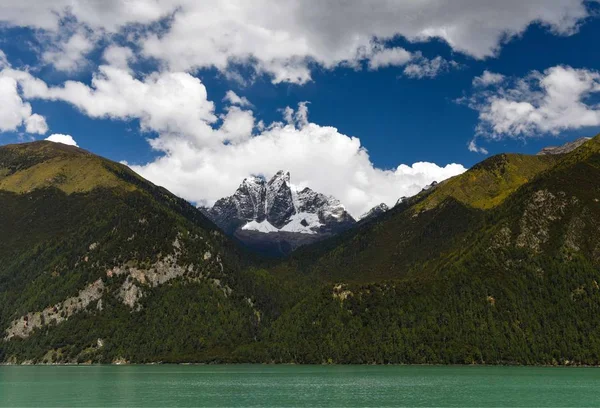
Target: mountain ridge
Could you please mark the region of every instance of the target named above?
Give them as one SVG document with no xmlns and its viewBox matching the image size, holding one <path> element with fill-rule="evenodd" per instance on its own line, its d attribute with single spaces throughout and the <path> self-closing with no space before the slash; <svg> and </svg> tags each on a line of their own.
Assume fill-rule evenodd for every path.
<svg viewBox="0 0 600 408">
<path fill-rule="evenodd" d="M 204 362 L 489 364 L 600 365 L 600 230 L 600 135 L 568 153 L 551 156 L 501 155 L 488 158 L 465 173 L 400 201 L 395 207 L 329 239 L 304 246 L 283 260 L 253 259 L 190 204 L 128 172 L 122 165 L 107 168 L 130 187 L 108 186 L 99 178 L 98 187 L 68 193 L 59 188 L 64 179 L 40 182 L 16 192 L 0 189 L 0 225 L 5 226 L 0 232 L 0 361 L 18 363 Z M 31 154 L 3 162 L 7 150 L 0 146 L 0 168 L 14 176 L 32 166 Z M 74 180 L 79 166 L 62 166 L 65 180 Z M 55 153 L 35 159 L 53 163 Z"/>
</svg>

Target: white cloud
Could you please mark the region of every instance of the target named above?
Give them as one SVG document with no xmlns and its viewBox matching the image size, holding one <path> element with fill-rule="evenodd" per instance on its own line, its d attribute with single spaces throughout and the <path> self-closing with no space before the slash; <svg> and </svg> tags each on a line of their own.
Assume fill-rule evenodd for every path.
<svg viewBox="0 0 600 408">
<path fill-rule="evenodd" d="M 36 0 L 3 0 L 0 4 L 0 19 L 12 24 L 40 28 L 48 30 L 58 30 L 61 25 L 61 19 L 67 16 L 75 17 L 82 23 L 96 29 L 102 29 L 113 32 L 128 23 L 150 23 L 165 15 L 168 10 L 172 11 L 176 2 L 169 1 L 139 0 Z"/>
<path fill-rule="evenodd" d="M 495 85 L 500 83 L 506 78 L 501 74 L 495 73 L 485 70 L 482 75 L 473 79 L 473 86 L 478 87 L 487 87 L 491 85 Z"/>
<path fill-rule="evenodd" d="M 217 133 L 220 134 L 219 140 L 231 143 L 237 143 L 242 142 L 251 137 L 254 126 L 254 117 L 252 111 L 244 110 L 236 106 L 232 106 L 227 109 L 227 113 L 221 117 L 223 122 Z"/>
<path fill-rule="evenodd" d="M 432 59 L 428 59 L 419 54 L 413 60 L 410 64 L 405 67 L 404 74 L 409 77 L 419 79 L 436 77 L 439 74 L 448 70 L 460 66 L 454 61 L 449 61 L 439 56 Z"/>
<path fill-rule="evenodd" d="M 296 111 L 288 107 L 283 110 L 285 123 L 276 122 L 268 126 L 256 124 L 253 113 L 236 105 L 229 106 L 222 115 L 216 115 L 214 104 L 208 99 L 205 87 L 198 79 L 186 73 L 157 73 L 140 80 L 133 77 L 128 70 L 102 65 L 89 86 L 80 82 L 68 81 L 61 87 L 49 87 L 42 81 L 23 71 L 5 69 L 0 76 L 19 82 L 25 97 L 67 101 L 92 118 L 139 119 L 142 129 L 156 131 L 158 136 L 148 140 L 153 148 L 165 154 L 147 165 L 132 167 L 146 178 L 193 202 L 210 203 L 233 192 L 243 178 L 253 174 L 271 175 L 282 168 L 291 171 L 297 184 L 308 185 L 318 191 L 334 195 L 347 205 L 350 212 L 357 216 L 379 203 L 394 204 L 399 197 L 416 193 L 425 185 L 464 172 L 465 168 L 457 163 L 442 167 L 432 163 L 416 163 L 411 166 L 401 165 L 393 170 L 378 169 L 371 162 L 359 139 L 339 133 L 335 128 L 309 123 L 307 102 L 300 103 Z"/>
<path fill-rule="evenodd" d="M 485 154 L 486 155 L 489 153 L 487 149 L 484 148 L 477 145 L 476 140 L 477 139 L 472 139 L 468 144 L 468 150 L 475 153 Z"/>
<path fill-rule="evenodd" d="M 27 133 L 38 134 L 45 134 L 48 130 L 48 126 L 46 122 L 44 117 L 38 114 L 33 114 L 24 120 Z"/>
<path fill-rule="evenodd" d="M 318 191 L 333 195 L 342 201 L 353 215 L 358 216 L 381 202 L 394 206 L 399 197 L 417 194 L 425 185 L 465 172 L 465 168 L 457 163 L 441 167 L 433 163 L 421 162 L 409 166 L 401 165 L 391 170 L 378 169 L 373 165 L 366 150 L 362 147 L 359 139 L 341 134 L 337 129 L 308 122 L 306 105 L 300 105 L 305 107 L 288 114 L 295 121 L 291 124 L 275 123 L 259 134 L 245 139 L 239 143 L 200 147 L 193 146 L 184 138 L 178 137 L 164 138 L 159 136 L 160 143 L 154 144 L 166 154 L 153 162 L 132 168 L 143 176 L 193 202 L 210 205 L 219 198 L 232 194 L 244 178 L 253 174 L 262 174 L 268 177 L 282 169 L 290 171 L 295 185 L 308 186 Z"/>
<path fill-rule="evenodd" d="M 403 72 L 405 76 L 416 79 L 433 78 L 453 68 L 459 67 L 459 64 L 454 61 L 449 61 L 439 56 L 432 59 L 425 58 L 421 52 L 410 53 L 402 47 L 386 48 L 376 46 L 370 55 L 365 55 L 365 58 L 369 60 L 369 69 L 374 70 L 392 66 L 399 67 L 404 66 Z"/>
<path fill-rule="evenodd" d="M 393 48 L 389 48 L 376 51 L 369 59 L 369 68 L 373 70 L 385 67 L 394 66 L 401 66 L 406 64 L 413 58 L 412 54 L 403 48 L 399 47 L 395 47 Z"/>
<path fill-rule="evenodd" d="M 0 71 L 0 132 L 17 131 L 23 126 L 25 126 L 25 131 L 31 133 L 44 134 L 48 129 L 44 117 L 37 114 L 33 114 L 31 105 L 22 99 L 18 88 L 18 82 L 13 78 L 2 76 Z"/>
<path fill-rule="evenodd" d="M 80 29 L 64 39 L 59 37 L 51 39 L 53 45 L 42 54 L 43 61 L 54 66 L 57 70 L 69 72 L 82 69 L 87 63 L 86 56 L 94 48 L 94 43 L 89 37 L 85 30 Z"/>
<path fill-rule="evenodd" d="M 524 78 L 508 81 L 506 85 L 476 92 L 470 100 L 470 106 L 479 111 L 479 121 L 478 132 L 481 136 L 493 139 L 500 139 L 506 137 L 527 137 L 548 134 L 558 135 L 561 131 L 600 126 L 600 106 L 588 98 L 600 94 L 600 73 L 596 71 L 577 69 L 565 66 L 555 66 L 541 73 L 535 71 Z"/>
<path fill-rule="evenodd" d="M 135 56 L 133 52 L 130 48 L 115 45 L 111 45 L 105 49 L 103 55 L 103 59 L 111 66 L 124 70 L 128 70 L 130 61 L 134 60 Z"/>
<path fill-rule="evenodd" d="M 53 134 L 48 137 L 44 139 L 52 142 L 65 144 L 67 145 L 78 146 L 78 145 L 71 135 L 59 134 Z"/>
<path fill-rule="evenodd" d="M 245 97 L 241 97 L 231 90 L 230 90 L 228 91 L 227 91 L 225 96 L 223 99 L 223 101 L 227 102 L 232 105 L 238 105 L 242 107 L 248 106 L 248 107 L 252 106 L 252 105 L 249 100 Z"/>
<path fill-rule="evenodd" d="M 9 64 L 5 53 L 1 50 L 0 51 L 0 69 L 2 69 L 9 66 L 11 64 Z"/>
<path fill-rule="evenodd" d="M 104 65 L 99 67 L 99 72 L 95 74 L 89 86 L 81 82 L 68 81 L 61 87 L 49 87 L 42 81 L 22 71 L 4 69 L 3 74 L 19 80 L 25 97 L 64 101 L 72 104 L 92 118 L 139 119 L 143 131 L 154 131 L 163 134 L 175 133 L 185 135 L 191 141 L 200 145 L 218 143 L 223 139 L 217 139 L 210 125 L 217 121 L 213 103 L 208 101 L 206 89 L 199 79 L 187 73 L 179 72 L 155 73 L 147 76 L 141 80 L 133 77 L 129 71 L 121 68 Z"/>
<path fill-rule="evenodd" d="M 261 1 L 253 2 L 238 1 L 223 3 L 202 2 L 186 3 L 181 12 L 175 13 L 170 30 L 162 36 L 152 36 L 143 42 L 145 54 L 164 60 L 171 69 L 181 70 L 212 65 L 225 70 L 229 61 L 253 58 L 260 62 L 259 67 L 274 76 L 274 82 L 286 81 L 302 83 L 310 79 L 309 62 L 314 61 L 328 69 L 342 63 L 355 64 L 372 46 L 373 39 L 390 39 L 400 34 L 411 40 L 426 40 L 436 37 L 444 39 L 455 49 L 479 58 L 494 55 L 502 40 L 522 32 L 530 23 L 537 21 L 550 26 L 555 32 L 569 33 L 587 13 L 580 0 L 560 0 L 549 3 L 544 0 L 521 1 L 517 0 L 498 1 L 464 0 L 454 1 L 430 0 L 418 3 L 411 0 L 363 2 L 324 2 L 315 0 Z M 411 66 L 406 73 L 419 77 L 431 76 L 436 63 L 435 59 L 433 68 L 418 68 L 421 64 Z"/>
<path fill-rule="evenodd" d="M 100 35 L 111 35 L 129 24 L 145 25 L 170 15 L 169 23 L 161 25 L 160 32 L 141 32 L 136 41 L 146 56 L 157 58 L 168 70 L 189 72 L 196 68 L 213 67 L 230 73 L 231 64 L 250 63 L 258 70 L 272 75 L 273 81 L 303 83 L 311 80 L 311 70 L 315 64 L 328 69 L 342 64 L 353 66 L 371 55 L 376 45 L 402 36 L 414 43 L 440 37 L 454 49 L 480 59 L 495 55 L 502 43 L 522 33 L 531 23 L 539 23 L 557 34 L 570 35 L 589 13 L 583 0 L 458 0 L 454 1 L 442 0 L 376 0 L 365 2 L 350 2 L 307 0 L 233 0 L 225 2 L 218 0 L 129 0 L 91 0 L 4 0 L 0 6 L 0 20 L 16 25 L 26 25 L 60 32 L 65 16 L 73 18 L 81 25 Z M 374 65 L 398 63 L 403 58 L 399 49 L 392 49 L 381 54 L 373 53 Z M 419 77 L 431 76 L 440 60 L 432 59 L 429 65 L 414 64 L 407 68 L 407 74 Z M 73 43 L 74 55 L 86 47 L 84 40 Z M 71 67 L 73 59 L 67 58 L 63 64 Z"/>
</svg>

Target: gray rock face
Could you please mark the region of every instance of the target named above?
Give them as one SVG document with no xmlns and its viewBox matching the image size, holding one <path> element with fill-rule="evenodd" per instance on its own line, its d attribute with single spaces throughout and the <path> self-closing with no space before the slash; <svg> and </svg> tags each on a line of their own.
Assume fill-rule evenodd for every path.
<svg viewBox="0 0 600 408">
<path fill-rule="evenodd" d="M 232 196 L 218 200 L 212 208 L 200 208 L 204 213 L 229 235 L 234 235 L 243 241 L 251 235 L 254 243 L 260 235 L 262 244 L 272 238 L 281 241 L 282 236 L 288 241 L 292 240 L 296 233 L 304 236 L 298 239 L 302 244 L 341 232 L 353 226 L 356 222 L 336 198 L 312 191 L 309 187 L 299 190 L 290 183 L 290 172 L 279 171 L 269 180 L 259 177 L 245 178 Z M 290 242 L 289 248 L 297 247 L 298 243 Z"/>
<path fill-rule="evenodd" d="M 265 203 L 267 220 L 270 224 L 279 229 L 285 226 L 290 217 L 296 212 L 292 191 L 290 187 L 290 172 L 278 171 L 267 184 L 265 194 Z M 256 220 L 260 222 L 257 218 Z"/>
<path fill-rule="evenodd" d="M 374 207 L 366 213 L 362 215 L 359 219 L 362 222 L 372 219 L 388 211 L 389 207 L 384 203 L 382 203 Z"/>
<path fill-rule="evenodd" d="M 569 142 L 561 146 L 551 146 L 543 148 L 537 155 L 548 155 L 565 154 L 570 152 L 576 149 L 591 139 L 591 138 L 587 137 L 583 137 L 571 142 Z"/>
<path fill-rule="evenodd" d="M 212 208 L 201 208 L 201 210 L 221 228 L 227 233 L 231 234 L 248 220 L 256 220 L 260 222 L 266 219 L 266 182 L 263 178 L 255 177 L 243 179 L 241 184 L 232 196 L 223 198 L 217 201 Z"/>
</svg>

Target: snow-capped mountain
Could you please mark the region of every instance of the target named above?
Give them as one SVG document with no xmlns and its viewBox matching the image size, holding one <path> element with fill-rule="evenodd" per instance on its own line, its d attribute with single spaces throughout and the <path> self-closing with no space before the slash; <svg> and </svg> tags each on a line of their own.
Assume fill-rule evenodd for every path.
<svg viewBox="0 0 600 408">
<path fill-rule="evenodd" d="M 265 240 L 281 241 L 283 239 L 293 248 L 298 246 L 296 241 L 301 240 L 302 244 L 341 232 L 353 226 L 356 222 L 337 199 L 314 191 L 307 187 L 300 190 L 290 182 L 290 172 L 279 171 L 268 181 L 261 177 L 251 177 L 244 179 L 233 195 L 219 200 L 209 209 L 203 209 L 204 213 L 228 234 L 235 235 L 243 241 L 260 239 L 263 244 Z"/>
<path fill-rule="evenodd" d="M 362 222 L 376 217 L 388 211 L 390 209 L 389 208 L 385 203 L 381 203 L 362 215 L 360 216 L 359 220 Z"/>
<path fill-rule="evenodd" d="M 438 184 L 438 182 L 436 181 L 434 181 L 430 184 L 425 186 L 421 191 L 421 192 L 429 190 L 437 186 Z"/>
</svg>

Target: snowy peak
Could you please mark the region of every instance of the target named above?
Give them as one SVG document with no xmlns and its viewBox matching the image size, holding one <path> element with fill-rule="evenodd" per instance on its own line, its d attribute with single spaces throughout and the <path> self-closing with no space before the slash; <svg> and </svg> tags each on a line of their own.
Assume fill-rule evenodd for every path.
<svg viewBox="0 0 600 408">
<path fill-rule="evenodd" d="M 402 197 L 398 199 L 395 205 L 396 206 L 404 202 L 409 198 L 405 196 L 402 196 Z"/>
<path fill-rule="evenodd" d="M 365 221 L 376 217 L 388 211 L 390 209 L 389 208 L 385 203 L 381 203 L 370 210 L 364 214 L 358 219 L 361 221 Z"/>
<path fill-rule="evenodd" d="M 288 185 L 290 182 L 290 172 L 285 172 L 282 170 L 280 170 L 272 177 L 268 183 L 270 185 L 279 185 L 287 183 Z"/>
<path fill-rule="evenodd" d="M 234 234 L 237 230 L 262 232 L 264 233 L 281 232 L 308 234 L 337 233 L 350 227 L 356 222 L 337 199 L 314 191 L 307 187 L 300 190 L 291 183 L 290 172 L 279 171 L 267 182 L 263 177 L 249 177 L 243 180 L 241 184 L 232 196 L 218 200 L 213 207 L 204 211 L 209 217 L 227 233 Z"/>
<path fill-rule="evenodd" d="M 438 182 L 436 181 L 434 181 L 430 184 L 425 186 L 421 191 L 421 192 L 429 190 L 437 186 Z"/>
</svg>

